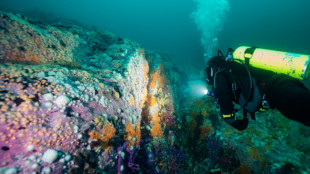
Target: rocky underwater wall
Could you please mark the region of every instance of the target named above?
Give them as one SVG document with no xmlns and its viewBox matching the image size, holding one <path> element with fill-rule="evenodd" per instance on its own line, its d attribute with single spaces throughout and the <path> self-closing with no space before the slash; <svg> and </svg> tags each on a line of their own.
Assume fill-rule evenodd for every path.
<svg viewBox="0 0 310 174">
<path fill-rule="evenodd" d="M 258 114 L 256 121 L 251 120 L 249 128 L 241 132 L 233 129 L 221 120 L 213 98 L 207 97 L 200 99 L 188 99 L 183 92 L 186 87 L 184 82 L 189 80 L 181 68 L 168 55 L 144 49 L 135 42 L 115 36 L 114 34 L 91 27 L 72 25 L 48 24 L 32 20 L 17 14 L 1 12 L 0 17 L 0 145 L 0 173 L 115 173 L 269 173 L 281 173 L 285 172 L 296 173 L 309 172 L 310 160 L 310 133 L 309 128 L 285 118 L 275 110 Z"/>
<path fill-rule="evenodd" d="M 174 123 L 175 104 L 169 82 L 164 73 L 164 68 L 160 61 L 160 55 L 149 51 L 147 57 L 143 48 L 129 40 L 120 38 L 111 33 L 91 28 L 84 28 L 76 26 L 56 25 L 52 26 L 35 21 L 28 20 L 24 16 L 1 12 L 1 50 L 0 81 L 1 105 L 0 146 L 3 153 L 0 157 L 2 171 L 9 170 L 25 173 L 37 172 L 52 173 L 115 173 L 144 171 L 153 172 L 159 171 L 152 151 L 149 144 L 166 140 L 173 144 L 174 140 L 172 131 L 167 132 L 164 127 L 171 127 Z M 164 148 L 157 153 L 163 153 Z M 145 58 L 149 58 L 149 64 Z M 163 163 L 164 167 L 168 164 Z"/>
</svg>

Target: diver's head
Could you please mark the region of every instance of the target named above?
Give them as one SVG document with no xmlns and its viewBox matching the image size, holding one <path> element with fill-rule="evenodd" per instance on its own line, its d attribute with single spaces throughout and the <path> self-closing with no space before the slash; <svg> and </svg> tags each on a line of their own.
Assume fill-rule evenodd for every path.
<svg viewBox="0 0 310 174">
<path fill-rule="evenodd" d="M 206 81 L 208 85 L 213 85 L 214 81 L 214 74 L 218 71 L 226 66 L 226 62 L 224 57 L 222 56 L 215 56 L 213 57 L 208 61 L 207 66 L 205 70 L 207 76 L 207 80 Z"/>
</svg>

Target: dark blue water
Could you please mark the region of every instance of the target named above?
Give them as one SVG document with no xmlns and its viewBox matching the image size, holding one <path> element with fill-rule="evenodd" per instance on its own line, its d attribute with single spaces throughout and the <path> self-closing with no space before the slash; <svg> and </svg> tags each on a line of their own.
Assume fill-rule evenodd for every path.
<svg viewBox="0 0 310 174">
<path fill-rule="evenodd" d="M 308 54 L 310 54 L 309 46 L 310 30 L 309 12 L 310 3 L 306 0 L 291 1 L 289 0 L 254 0 L 250 1 L 244 0 L 156 0 L 132 0 L 128 1 L 120 0 L 93 0 L 89 1 L 79 0 L 31 0 L 27 1 L 23 0 L 0 0 L 1 9 L 7 9 L 18 12 L 23 13 L 28 10 L 45 12 L 57 16 L 75 20 L 90 25 L 94 25 L 101 29 L 110 31 L 122 37 L 136 41 L 146 48 L 156 50 L 160 50 L 174 55 L 187 66 L 191 65 L 196 69 L 203 69 L 205 63 L 205 59 L 215 54 L 218 48 L 225 50 L 230 47 L 235 48 L 241 45 L 255 46 L 272 49 Z"/>
<path fill-rule="evenodd" d="M 252 1 L 240 0 L 229 1 L 230 6 L 230 10 L 224 23 L 223 31 L 219 36 L 219 44 L 221 48 L 232 47 L 236 47 L 239 45 L 247 45 L 286 51 L 306 54 L 310 54 L 309 44 L 310 34 L 310 20 L 308 19 L 310 15 L 309 6 L 310 8 L 310 1 L 304 0 L 293 1 L 287 0 L 274 0 L 270 1 L 266 0 L 254 0 Z"/>
</svg>

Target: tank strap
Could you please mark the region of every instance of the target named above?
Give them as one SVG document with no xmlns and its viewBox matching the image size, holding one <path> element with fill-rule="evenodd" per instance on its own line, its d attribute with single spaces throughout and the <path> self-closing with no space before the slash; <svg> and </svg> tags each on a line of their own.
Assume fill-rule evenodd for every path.
<svg viewBox="0 0 310 174">
<path fill-rule="evenodd" d="M 249 62 L 252 57 L 254 52 L 257 47 L 250 47 L 252 48 L 247 48 L 244 52 L 245 63 L 248 67 L 249 66 Z"/>
</svg>

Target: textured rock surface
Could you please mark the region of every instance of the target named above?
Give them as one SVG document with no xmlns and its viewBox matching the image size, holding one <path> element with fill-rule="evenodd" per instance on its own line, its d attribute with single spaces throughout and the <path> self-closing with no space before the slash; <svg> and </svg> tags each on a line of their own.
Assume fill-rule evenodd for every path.
<svg viewBox="0 0 310 174">
<path fill-rule="evenodd" d="M 285 118 L 275 110 L 258 114 L 256 121 L 251 121 L 248 129 L 240 132 L 230 127 L 219 118 L 213 98 L 189 99 L 184 95 L 186 77 L 170 56 L 161 53 L 145 50 L 135 43 L 126 39 L 119 38 L 111 33 L 90 28 L 73 25 L 50 25 L 32 21 L 19 15 L 1 12 L 0 17 L 0 131 L 0 172 L 39 173 L 194 173 L 309 173 L 310 157 L 310 145 L 309 128 Z M 50 161 L 46 160 L 45 153 L 50 148 L 59 153 Z"/>
<path fill-rule="evenodd" d="M 74 155 L 73 162 L 81 152 L 85 152 L 86 156 L 96 161 L 102 149 L 102 155 L 110 157 L 100 160 L 100 165 L 116 167 L 117 162 L 108 160 L 117 157 L 116 148 L 126 142 L 131 142 L 127 147 L 132 149 L 139 144 L 141 115 L 143 104 L 146 99 L 148 76 L 148 64 L 144 57 L 144 51 L 133 42 L 119 38 L 110 33 L 84 29 L 72 26 L 58 26 L 58 28 L 29 21 L 8 13 L 2 12 L 1 17 L 1 63 L 0 67 L 1 103 L 1 139 L 0 146 L 4 152 L 0 159 L 2 166 L 18 166 L 18 170 L 25 172 L 39 171 L 41 167 L 48 166 L 52 168 L 53 172 L 69 171 L 68 168 L 76 167 L 76 163 L 60 160 L 51 165 L 40 162 L 40 168 L 33 169 L 28 163 L 32 164 L 41 159 L 44 152 L 48 149 L 56 149 L 63 153 L 62 157 L 70 153 Z M 94 147 L 98 150 L 95 156 L 90 152 Z M 28 160 L 30 155 L 36 160 Z M 35 147 L 27 151 L 29 146 Z M 67 166 L 64 170 L 62 166 Z"/>
<path fill-rule="evenodd" d="M 217 113 L 219 112 L 215 106 L 212 98 L 200 99 L 202 100 L 189 101 L 188 106 L 189 108 L 185 123 L 189 127 L 184 127 L 182 135 L 187 137 L 184 138 L 190 146 L 188 148 L 193 156 L 192 160 L 194 165 L 192 169 L 198 173 L 211 173 L 217 171 L 239 173 L 309 173 L 309 139 L 309 128 L 299 123 L 289 120 L 276 111 L 270 110 L 266 112 L 256 114 L 256 120 L 250 120 L 249 127 L 243 131 L 239 131 L 231 127 L 220 119 Z M 199 154 L 206 154 L 202 156 Z"/>
</svg>

